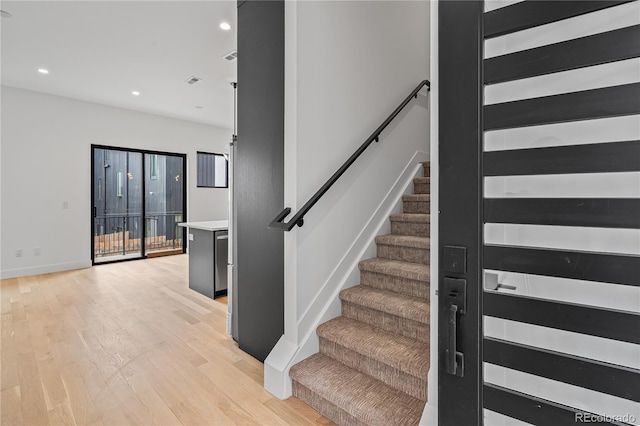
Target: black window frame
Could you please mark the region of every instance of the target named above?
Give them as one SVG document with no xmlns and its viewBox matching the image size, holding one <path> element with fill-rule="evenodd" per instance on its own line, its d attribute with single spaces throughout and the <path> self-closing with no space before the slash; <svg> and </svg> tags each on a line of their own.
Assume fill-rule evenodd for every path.
<svg viewBox="0 0 640 426">
<path fill-rule="evenodd" d="M 225 155 L 221 153 L 208 152 L 202 151 L 196 151 L 196 188 L 208 188 L 229 189 L 229 162 Z M 218 156 L 222 157 L 225 161 L 225 186 L 216 186 L 214 177 L 214 185 L 201 185 L 199 181 L 200 175 L 200 164 L 199 159 L 201 154 L 205 155 L 214 156 Z"/>
</svg>

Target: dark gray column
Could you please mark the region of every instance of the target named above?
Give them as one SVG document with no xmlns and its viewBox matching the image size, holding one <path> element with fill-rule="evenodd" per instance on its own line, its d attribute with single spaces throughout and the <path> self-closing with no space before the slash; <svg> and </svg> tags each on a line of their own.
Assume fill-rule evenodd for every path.
<svg viewBox="0 0 640 426">
<path fill-rule="evenodd" d="M 237 340 L 241 348 L 261 361 L 265 359 L 284 331 L 284 237 L 282 231 L 267 228 L 268 223 L 283 209 L 284 193 L 284 1 L 238 1 L 238 140 L 235 159 L 234 174 L 237 255 L 236 259 L 237 287 L 235 293 L 237 308 L 234 313 L 238 320 Z"/>
</svg>

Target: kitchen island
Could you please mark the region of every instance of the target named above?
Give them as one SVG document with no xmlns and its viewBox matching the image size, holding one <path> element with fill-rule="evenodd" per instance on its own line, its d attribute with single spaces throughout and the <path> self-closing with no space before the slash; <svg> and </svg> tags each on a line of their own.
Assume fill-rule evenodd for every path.
<svg viewBox="0 0 640 426">
<path fill-rule="evenodd" d="M 211 298 L 227 295 L 227 261 L 228 239 L 228 220 L 216 221 L 188 222 L 178 224 L 179 226 L 187 228 L 187 233 L 189 260 L 189 288 Z"/>
</svg>

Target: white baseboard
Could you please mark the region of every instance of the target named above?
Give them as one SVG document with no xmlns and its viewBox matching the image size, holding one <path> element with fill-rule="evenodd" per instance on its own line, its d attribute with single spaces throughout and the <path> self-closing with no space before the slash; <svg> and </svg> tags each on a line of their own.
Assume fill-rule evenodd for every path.
<svg viewBox="0 0 640 426">
<path fill-rule="evenodd" d="M 0 279 L 6 279 L 19 277 L 65 271 L 79 269 L 88 268 L 92 266 L 90 259 L 85 261 L 81 261 L 66 263 L 45 265 L 27 268 L 11 269 L 0 271 Z"/>
<path fill-rule="evenodd" d="M 411 193 L 413 177 L 422 176 L 422 167 L 420 163 L 429 160 L 429 154 L 421 151 L 417 151 L 374 212 L 352 244 L 301 317 L 298 323 L 298 336 L 302 336 L 298 345 L 282 336 L 265 361 L 264 385 L 266 390 L 282 400 L 291 396 L 291 380 L 288 375 L 291 366 L 313 354 L 318 352 L 319 348 L 318 338 L 315 331 L 318 325 L 340 315 L 340 307 L 339 292 L 358 283 L 359 272 L 358 263 L 363 259 L 375 257 L 375 236 L 390 232 L 389 215 L 402 211 L 402 195 Z"/>
</svg>

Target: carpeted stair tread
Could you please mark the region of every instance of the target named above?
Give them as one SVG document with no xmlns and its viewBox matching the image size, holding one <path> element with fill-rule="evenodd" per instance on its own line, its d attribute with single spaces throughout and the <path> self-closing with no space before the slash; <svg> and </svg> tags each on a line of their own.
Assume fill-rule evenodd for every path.
<svg viewBox="0 0 640 426">
<path fill-rule="evenodd" d="M 390 215 L 390 220 L 400 222 L 423 223 L 430 223 L 430 214 L 412 213 L 401 213 L 395 214 Z"/>
<path fill-rule="evenodd" d="M 344 317 L 338 317 L 318 326 L 317 333 L 320 338 L 326 339 L 357 353 L 408 374 L 426 380 L 429 368 L 429 360 L 425 355 L 429 352 L 428 344 L 409 338 L 391 333 L 356 320 Z"/>
<path fill-rule="evenodd" d="M 413 280 L 428 281 L 430 277 L 430 269 L 429 265 L 406 262 L 381 258 L 371 258 L 359 262 L 359 266 L 360 270 L 382 274 L 390 275 Z"/>
<path fill-rule="evenodd" d="M 383 245 L 387 245 L 416 248 L 423 249 L 430 249 L 430 239 L 427 237 L 421 237 L 404 235 L 388 234 L 385 235 L 380 235 L 375 237 L 375 243 Z"/>
<path fill-rule="evenodd" d="M 414 188 L 413 193 L 416 194 L 430 194 L 431 190 L 430 183 L 424 183 L 414 182 Z"/>
<path fill-rule="evenodd" d="M 421 190 L 417 193 L 404 195 L 402 196 L 403 204 L 403 211 L 406 213 L 421 213 L 425 214 L 430 212 L 430 193 L 418 193 L 421 192 L 428 192 L 424 190 Z"/>
<path fill-rule="evenodd" d="M 401 213 L 399 214 L 394 214 L 390 216 L 391 233 L 397 235 L 409 235 L 421 237 L 428 237 L 430 234 L 430 215 L 426 213 Z"/>
<path fill-rule="evenodd" d="M 430 200 L 430 194 L 407 194 L 402 196 L 402 200 L 404 201 L 423 202 L 429 202 Z"/>
<path fill-rule="evenodd" d="M 429 264 L 430 238 L 412 235 L 406 235 L 402 233 L 391 234 L 376 236 L 375 241 L 377 245 L 377 256 L 383 258 L 415 263 Z"/>
<path fill-rule="evenodd" d="M 429 194 L 431 189 L 430 184 L 430 177 L 418 177 L 413 179 L 413 189 L 414 189 L 413 193 L 416 194 Z"/>
<path fill-rule="evenodd" d="M 393 425 L 402 426 L 417 425 L 420 420 L 425 402 L 390 387 L 381 382 L 348 367 L 322 354 L 318 353 L 293 366 L 290 371 L 291 378 L 313 392 L 323 399 L 345 411 L 365 424 L 373 426 L 386 426 Z"/>
<path fill-rule="evenodd" d="M 340 299 L 344 301 L 364 306 L 368 308 L 416 321 L 425 324 L 429 324 L 429 302 L 424 299 L 408 296 L 393 292 L 360 285 L 340 291 Z"/>
<path fill-rule="evenodd" d="M 294 397 L 296 397 L 338 425 L 361 426 L 369 426 L 369 425 L 353 416 L 341 408 L 318 395 L 318 394 L 304 386 L 300 383 L 294 380 L 292 383 L 292 393 Z"/>
</svg>

